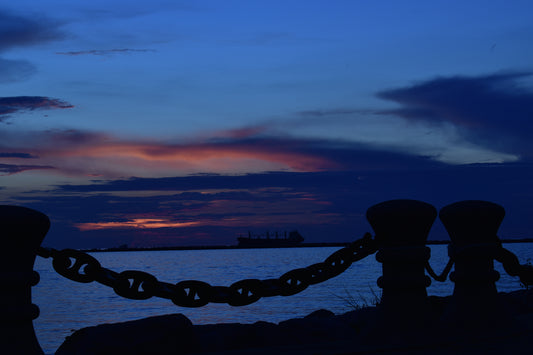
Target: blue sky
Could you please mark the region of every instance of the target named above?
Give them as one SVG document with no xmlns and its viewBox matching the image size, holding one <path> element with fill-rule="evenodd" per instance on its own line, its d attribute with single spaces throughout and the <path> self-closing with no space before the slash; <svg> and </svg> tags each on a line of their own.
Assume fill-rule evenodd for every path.
<svg viewBox="0 0 533 355">
<path fill-rule="evenodd" d="M 530 236 L 531 223 L 520 218 L 530 210 L 532 145 L 529 138 L 533 127 L 533 42 L 533 4 L 529 1 L 125 1 L 19 1 L 0 5 L 0 195 L 5 204 L 17 204 L 39 209 L 51 216 L 53 227 L 45 243 L 55 246 L 171 245 L 176 244 L 231 244 L 238 233 L 269 228 L 299 228 L 309 241 L 346 241 L 369 229 L 363 213 L 371 204 L 394 198 L 417 198 L 440 206 L 463 199 L 488 199 L 505 206 L 510 222 L 505 221 L 501 232 L 507 236 Z"/>
</svg>

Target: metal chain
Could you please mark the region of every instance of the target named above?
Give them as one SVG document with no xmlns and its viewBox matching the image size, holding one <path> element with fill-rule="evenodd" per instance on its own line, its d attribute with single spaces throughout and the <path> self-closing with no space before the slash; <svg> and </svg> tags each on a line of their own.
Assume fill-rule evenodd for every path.
<svg viewBox="0 0 533 355">
<path fill-rule="evenodd" d="M 301 292 L 309 286 L 325 281 L 342 273 L 353 263 L 377 252 L 377 244 L 370 234 L 366 233 L 364 237 L 333 253 L 322 262 L 305 267 L 292 270 L 275 279 L 247 279 L 238 281 L 229 286 L 213 286 L 205 282 L 194 280 L 187 280 L 172 284 L 160 281 L 154 276 L 146 272 L 129 270 L 118 273 L 103 267 L 94 257 L 84 252 L 72 249 L 57 250 L 50 248 L 39 248 L 37 255 L 46 258 L 52 257 L 54 269 L 61 275 L 71 280 L 86 283 L 95 281 L 112 288 L 119 295 L 126 298 L 139 300 L 146 299 L 154 296 L 171 300 L 174 304 L 184 307 L 200 307 L 210 303 L 226 303 L 232 306 L 243 306 L 258 301 L 261 297 L 282 296 L 288 296 Z"/>
<path fill-rule="evenodd" d="M 428 261 L 426 261 L 425 268 L 429 275 L 435 280 L 441 282 L 445 282 L 450 271 L 454 263 L 454 261 L 451 257 L 444 269 L 440 275 L 437 275 L 431 266 L 428 259 Z"/>
<path fill-rule="evenodd" d="M 505 271 L 511 276 L 519 276 L 521 283 L 525 286 L 533 285 L 533 265 L 529 264 L 520 264 L 518 257 L 510 251 L 502 247 L 500 247 L 495 259 L 501 263 Z"/>
<path fill-rule="evenodd" d="M 533 265 L 529 264 L 520 264 L 518 257 L 510 251 L 502 247 L 501 244 L 495 246 L 491 244 L 490 245 L 484 244 L 479 244 L 467 247 L 489 247 L 494 253 L 495 260 L 499 261 L 509 276 L 518 276 L 522 284 L 525 286 L 533 285 Z M 449 261 L 441 274 L 437 275 L 427 260 L 425 267 L 429 275 L 437 281 L 443 282 L 446 281 L 448 275 L 454 263 L 454 257 L 450 257 Z M 454 251 L 453 255 L 455 256 L 458 252 Z"/>
</svg>

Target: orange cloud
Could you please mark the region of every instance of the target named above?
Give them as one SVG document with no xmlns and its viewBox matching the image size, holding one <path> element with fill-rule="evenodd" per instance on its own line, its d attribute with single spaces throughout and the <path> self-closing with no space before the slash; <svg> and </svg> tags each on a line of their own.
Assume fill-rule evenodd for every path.
<svg viewBox="0 0 533 355">
<path fill-rule="evenodd" d="M 165 166 L 173 166 L 177 168 L 186 166 L 209 167 L 216 169 L 221 169 L 239 166 L 241 162 L 263 161 L 299 171 L 318 171 L 321 167 L 333 165 L 322 158 L 303 153 L 278 150 L 278 147 L 243 145 L 194 144 L 186 145 L 169 145 L 153 143 L 107 142 L 101 142 L 94 145 L 83 145 L 60 151 L 49 151 L 49 155 L 67 158 L 89 158 L 122 160 L 125 165 L 128 159 L 133 163 L 143 162 L 154 165 L 161 164 Z M 44 158 L 47 153 L 40 153 Z"/>
<path fill-rule="evenodd" d="M 196 226 L 200 222 L 179 222 L 171 221 L 163 219 L 156 219 L 138 218 L 123 222 L 109 222 L 87 223 L 79 223 L 74 226 L 81 231 L 86 231 L 108 229 L 123 229 L 127 228 L 136 229 L 147 229 L 170 228 L 175 228 Z"/>
<path fill-rule="evenodd" d="M 338 167 L 332 160 L 306 149 L 305 144 L 289 140 L 271 139 L 214 138 L 197 142 L 172 143 L 125 140 L 106 135 L 74 131 L 64 131 L 62 132 L 48 132 L 32 140 L 24 140 L 34 142 L 34 148 L 17 147 L 17 151 L 38 156 L 40 161 L 66 175 L 83 176 L 99 176 L 106 178 L 137 176 L 142 177 L 155 177 L 183 175 L 198 173 L 248 173 L 279 170 L 283 171 L 314 172 Z M 245 136 L 254 132 L 238 132 L 237 136 Z"/>
<path fill-rule="evenodd" d="M 130 229 L 145 230 L 165 228 L 202 227 L 241 227 L 245 229 L 254 227 L 259 228 L 269 228 L 275 225 L 294 225 L 327 224 L 339 218 L 337 214 L 321 212 L 323 205 L 329 203 L 318 198 L 312 194 L 304 194 L 304 195 L 288 193 L 278 201 L 262 201 L 260 197 L 264 192 L 258 191 L 256 197 L 250 200 L 244 199 L 209 199 L 209 203 L 205 203 L 191 208 L 186 207 L 179 211 L 180 217 L 175 218 L 151 213 L 146 213 L 126 216 L 126 218 L 117 216 L 120 221 L 111 221 L 74 224 L 79 231 L 87 231 L 113 229 Z M 194 204 L 194 200 L 180 201 L 183 205 L 187 202 Z M 179 222 L 175 219 L 185 220 L 185 222 Z"/>
</svg>

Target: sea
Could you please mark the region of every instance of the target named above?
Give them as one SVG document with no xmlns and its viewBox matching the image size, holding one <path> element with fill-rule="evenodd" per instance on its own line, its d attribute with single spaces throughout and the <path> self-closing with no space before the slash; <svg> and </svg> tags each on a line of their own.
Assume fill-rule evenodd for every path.
<svg viewBox="0 0 533 355">
<path fill-rule="evenodd" d="M 381 274 L 381 266 L 372 255 L 353 264 L 343 274 L 322 283 L 310 286 L 299 294 L 288 296 L 267 297 L 247 306 L 235 307 L 225 304 L 211 304 L 198 308 L 184 308 L 176 306 L 169 300 L 154 297 L 147 300 L 131 300 L 120 297 L 110 288 L 95 282 L 83 284 L 69 280 L 56 273 L 52 266 L 52 260 L 37 257 L 34 268 L 41 276 L 39 284 L 32 288 L 32 302 L 40 307 L 40 315 L 33 323 L 38 340 L 45 354 L 53 354 L 68 335 L 81 328 L 107 323 L 123 322 L 152 316 L 176 313 L 184 314 L 195 324 L 271 322 L 275 323 L 292 318 L 303 317 L 318 309 L 327 309 L 339 315 L 361 306 L 374 305 L 381 295 L 381 290 L 375 282 Z M 215 286 L 228 286 L 239 280 L 253 278 L 263 279 L 277 278 L 288 271 L 323 261 L 341 247 L 303 247 L 299 248 L 229 249 L 95 252 L 90 254 L 99 260 L 102 266 L 115 271 L 138 270 L 150 273 L 162 281 L 174 283 L 184 280 L 200 280 Z M 431 245 L 431 255 L 430 264 L 438 274 L 443 270 L 448 261 L 447 245 Z M 496 286 L 499 291 L 509 292 L 523 288 L 517 277 L 509 277 L 499 263 L 495 261 L 495 267 L 502 275 Z M 531 262 L 533 255 L 533 243 L 505 243 L 504 247 L 517 255 L 521 263 Z M 445 296 L 453 294 L 454 285 L 451 281 L 439 282 L 433 280 L 427 290 L 429 295 Z"/>
</svg>

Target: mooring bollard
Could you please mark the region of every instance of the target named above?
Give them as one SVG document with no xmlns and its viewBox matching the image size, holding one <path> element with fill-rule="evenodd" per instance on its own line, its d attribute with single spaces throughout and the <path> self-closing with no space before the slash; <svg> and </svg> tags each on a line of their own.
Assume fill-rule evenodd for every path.
<svg viewBox="0 0 533 355">
<path fill-rule="evenodd" d="M 43 352 L 37 340 L 33 326 L 32 320 L 39 316 L 39 308 L 31 302 L 31 287 L 39 283 L 39 274 L 32 270 L 38 249 L 50 226 L 50 221 L 46 215 L 28 208 L 2 205 L 0 209 L 0 227 L 2 231 L 2 237 L 1 241 L 4 252 L 0 260 L 0 281 L 2 288 L 0 295 L 0 316 L 1 320 L 0 331 L 0 346 L 5 354 L 42 354 Z"/>
<path fill-rule="evenodd" d="M 422 321 L 427 301 L 427 294 L 426 287 L 430 285 L 431 281 L 425 274 L 425 265 L 430 256 L 430 249 L 425 246 L 428 235 L 432 225 L 437 216 L 437 211 L 432 205 L 414 200 L 391 200 L 372 206 L 367 211 L 367 218 L 375 232 L 375 239 L 378 244 L 379 250 L 376 256 L 377 261 L 382 263 L 383 276 L 378 279 L 378 285 L 382 290 L 381 306 L 385 317 L 398 320 L 405 323 L 410 321 L 417 323 Z"/>
<path fill-rule="evenodd" d="M 495 282 L 499 279 L 499 274 L 494 268 L 494 260 L 501 248 L 501 244 L 497 232 L 505 214 L 504 208 L 494 203 L 483 201 L 472 200 L 458 202 L 447 206 L 441 209 L 439 216 L 450 236 L 449 255 L 455 262 L 454 272 L 450 273 L 450 280 L 455 283 L 452 300 L 445 314 L 445 321 L 451 323 L 459 323 L 464 326 L 484 324 L 488 325 L 487 320 L 496 320 L 501 310 L 497 302 L 497 290 Z"/>
</svg>

